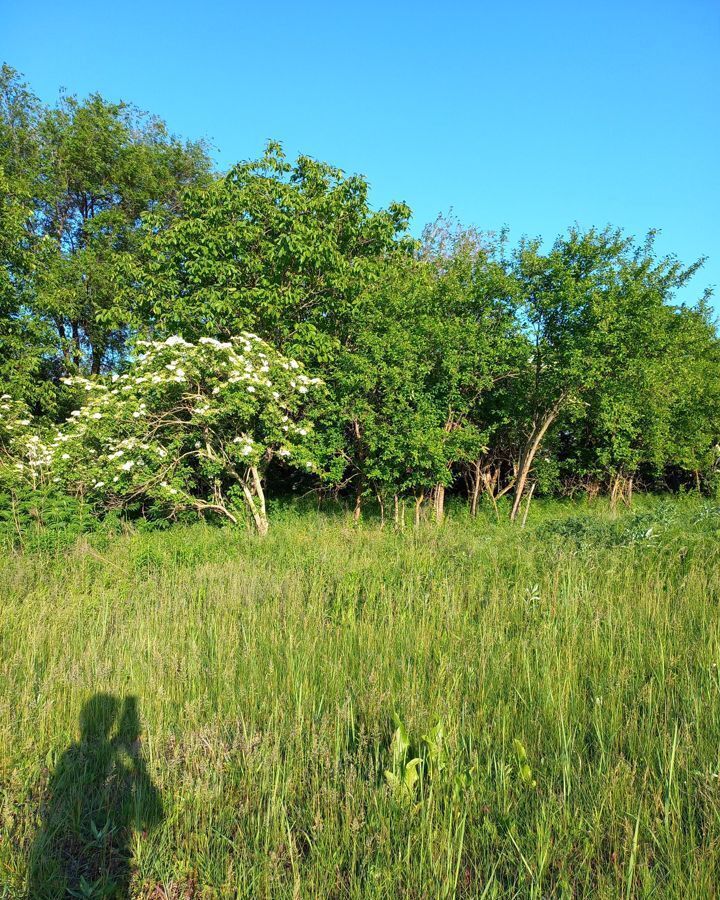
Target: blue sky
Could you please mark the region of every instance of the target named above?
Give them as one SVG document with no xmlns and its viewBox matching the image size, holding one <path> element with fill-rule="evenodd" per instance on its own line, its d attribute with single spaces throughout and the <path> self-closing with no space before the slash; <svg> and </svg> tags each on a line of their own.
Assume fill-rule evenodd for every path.
<svg viewBox="0 0 720 900">
<path fill-rule="evenodd" d="M 55 100 L 60 86 L 80 95 L 96 90 L 109 98 L 127 100 L 164 117 L 176 134 L 211 140 L 219 166 L 259 155 L 267 138 L 281 139 L 289 154 L 307 153 L 368 177 L 373 205 L 404 199 L 414 210 L 414 230 L 451 208 L 463 222 L 491 230 L 509 224 L 512 237 L 540 234 L 549 239 L 572 223 L 621 225 L 636 236 L 660 227 L 659 248 L 689 262 L 702 255 L 711 257 L 684 299 L 693 300 L 707 284 L 720 288 L 720 2 L 716 0 L 607 0 L 601 3 L 568 2 L 318 3 L 135 2 L 95 3 L 0 0 L 0 58 L 22 71 L 42 100 Z"/>
</svg>

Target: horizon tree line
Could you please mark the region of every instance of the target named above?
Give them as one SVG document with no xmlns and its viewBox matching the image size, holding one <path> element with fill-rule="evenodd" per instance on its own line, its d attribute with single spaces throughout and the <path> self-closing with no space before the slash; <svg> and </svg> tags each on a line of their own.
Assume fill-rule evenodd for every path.
<svg viewBox="0 0 720 900">
<path fill-rule="evenodd" d="M 346 496 L 358 519 L 368 497 L 376 499 L 383 517 L 403 518 L 408 504 L 416 522 L 429 510 L 441 522 L 448 489 L 465 494 L 474 516 L 483 497 L 495 508 L 507 496 L 512 519 L 522 518 L 533 495 L 608 494 L 612 504 L 629 503 L 635 486 L 716 491 L 720 450 L 720 345 L 707 289 L 694 305 L 677 304 L 677 293 L 702 267 L 656 253 L 654 231 L 639 242 L 618 228 L 570 228 L 547 248 L 539 238 L 510 243 L 507 236 L 465 227 L 451 217 L 440 217 L 415 240 L 409 232 L 410 209 L 400 202 L 374 211 L 365 179 L 304 155 L 290 162 L 277 142 L 269 142 L 261 158 L 214 172 L 206 145 L 173 137 L 163 122 L 126 104 L 63 95 L 55 107 L 43 106 L 13 68 L 0 69 L 0 388 L 28 408 L 41 427 L 56 428 L 81 403 L 83 379 L 107 380 L 137 371 L 138 340 L 161 342 L 176 334 L 194 345 L 201 340 L 227 342 L 249 333 L 323 383 L 322 399 L 315 400 L 311 471 L 294 469 L 276 450 L 253 460 L 259 482 L 278 491 L 300 486 Z M 192 476 L 203 498 L 223 489 L 214 473 L 199 466 Z"/>
</svg>

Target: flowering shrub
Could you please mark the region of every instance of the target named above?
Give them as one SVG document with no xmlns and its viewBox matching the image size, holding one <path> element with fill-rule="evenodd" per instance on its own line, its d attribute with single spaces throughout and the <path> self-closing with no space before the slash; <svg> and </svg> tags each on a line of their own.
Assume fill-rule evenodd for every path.
<svg viewBox="0 0 720 900">
<path fill-rule="evenodd" d="M 82 533 L 90 529 L 92 522 L 90 511 L 78 500 L 63 493 L 50 479 L 50 468 L 53 454 L 51 449 L 38 431 L 36 422 L 25 404 L 6 393 L 0 396 L 0 548 L 15 547 L 57 549 L 70 543 Z"/>
<path fill-rule="evenodd" d="M 227 342 L 202 337 L 195 345 L 176 335 L 164 341 L 139 343 L 140 355 L 129 372 L 109 379 L 66 378 L 65 383 L 80 389 L 87 398 L 44 442 L 37 436 L 24 436 L 25 455 L 20 459 L 18 432 L 31 421 L 14 413 L 6 425 L 16 457 L 15 467 L 20 474 L 40 480 L 48 478 L 110 510 L 140 502 L 164 508 L 171 514 L 182 509 L 211 510 L 237 523 L 239 507 L 246 506 L 259 533 L 265 534 L 268 524 L 263 486 L 264 470 L 274 455 L 306 470 L 316 470 L 310 447 L 312 425 L 307 410 L 321 380 L 308 377 L 295 360 L 285 358 L 257 336 L 245 332 Z"/>
<path fill-rule="evenodd" d="M 35 432 L 33 418 L 25 403 L 6 394 L 0 395 L 0 486 L 10 487 L 17 484 L 27 487 L 36 488 L 47 482 L 49 467 L 52 461 L 52 452 L 39 434 Z"/>
</svg>

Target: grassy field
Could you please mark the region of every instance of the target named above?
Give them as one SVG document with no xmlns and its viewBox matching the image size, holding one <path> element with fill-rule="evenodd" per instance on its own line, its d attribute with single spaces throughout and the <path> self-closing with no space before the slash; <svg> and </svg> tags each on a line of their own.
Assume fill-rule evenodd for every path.
<svg viewBox="0 0 720 900">
<path fill-rule="evenodd" d="M 535 505 L 525 530 L 454 512 L 444 526 L 395 533 L 370 521 L 357 529 L 342 515 L 280 511 L 266 540 L 232 528 L 180 527 L 164 532 L 90 536 L 63 550 L 2 554 L 0 573 L 0 898 L 63 897 L 66 882 L 77 896 L 169 898 L 282 897 L 713 897 L 720 882 L 720 570 L 719 566 L 720 506 L 698 499 L 640 499 L 632 511 L 613 517 L 604 506 Z"/>
</svg>

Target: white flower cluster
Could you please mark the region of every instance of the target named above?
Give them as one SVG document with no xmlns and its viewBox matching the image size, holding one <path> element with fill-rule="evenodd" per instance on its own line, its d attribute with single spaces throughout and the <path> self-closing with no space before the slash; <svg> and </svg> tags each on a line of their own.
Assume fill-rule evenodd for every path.
<svg viewBox="0 0 720 900">
<path fill-rule="evenodd" d="M 248 332 L 223 342 L 207 336 L 193 344 L 176 335 L 162 341 L 138 342 L 140 352 L 130 370 L 109 379 L 77 377 L 63 379 L 66 385 L 79 389 L 87 399 L 45 438 L 26 432 L 32 421 L 26 410 L 5 394 L 0 399 L 0 442 L 4 432 L 13 441 L 15 466 L 24 473 L 42 473 L 77 489 L 117 496 L 145 493 L 191 499 L 198 460 L 211 471 L 221 471 L 225 461 L 233 465 L 254 466 L 264 457 L 305 458 L 297 442 L 309 434 L 310 424 L 301 418 L 307 392 L 321 380 L 306 376 L 297 360 L 285 358 L 257 336 Z M 22 441 L 12 435 L 23 431 Z"/>
<path fill-rule="evenodd" d="M 9 394 L 5 393 L 0 396 L 0 429 L 9 433 L 20 431 L 26 428 L 32 424 L 32 416 L 23 402 L 13 399 Z"/>
<path fill-rule="evenodd" d="M 236 436 L 233 440 L 233 444 L 239 445 L 239 451 L 242 456 L 249 456 L 255 451 L 255 443 L 249 435 L 244 434 Z"/>
</svg>

